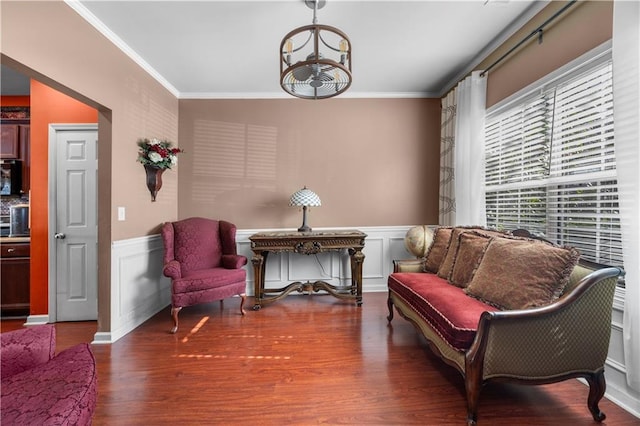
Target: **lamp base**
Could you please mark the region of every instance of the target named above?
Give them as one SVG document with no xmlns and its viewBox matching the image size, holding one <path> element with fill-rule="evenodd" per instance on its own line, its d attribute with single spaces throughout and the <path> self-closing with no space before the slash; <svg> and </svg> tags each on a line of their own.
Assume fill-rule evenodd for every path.
<svg viewBox="0 0 640 426">
<path fill-rule="evenodd" d="M 304 225 L 299 228 L 298 229 L 299 232 L 311 232 L 312 230 L 312 228 L 306 225 Z"/>
<path fill-rule="evenodd" d="M 311 232 L 312 228 L 307 225 L 307 205 L 303 206 L 303 222 L 301 227 L 299 228 L 298 229 L 299 232 Z"/>
</svg>

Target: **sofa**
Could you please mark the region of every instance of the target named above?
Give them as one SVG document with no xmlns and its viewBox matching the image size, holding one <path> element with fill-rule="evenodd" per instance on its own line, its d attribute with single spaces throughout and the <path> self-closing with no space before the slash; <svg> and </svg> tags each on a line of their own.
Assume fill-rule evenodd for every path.
<svg viewBox="0 0 640 426">
<path fill-rule="evenodd" d="M 422 334 L 435 354 L 463 374 L 467 404 L 467 425 L 476 425 L 479 399 L 482 386 L 489 381 L 510 381 L 523 384 L 546 384 L 573 378 L 584 378 L 589 386 L 587 405 L 595 421 L 600 422 L 606 418 L 597 405 L 605 393 L 604 364 L 608 353 L 613 298 L 618 279 L 624 273 L 621 269 L 592 263 L 580 258 L 578 251 L 570 247 L 560 247 L 520 229 L 511 233 L 477 227 L 437 227 L 424 258 L 394 261 L 394 271 L 388 278 L 388 321 L 390 326 L 396 311 Z"/>
<path fill-rule="evenodd" d="M 83 343 L 64 350 L 56 355 L 56 340 L 55 327 L 49 324 L 29 327 L 0 334 L 1 355 L 0 374 L 1 395 L 0 400 L 0 424 L 6 425 L 90 425 L 96 405 L 97 395 L 97 380 L 96 363 L 89 344 Z"/>
</svg>

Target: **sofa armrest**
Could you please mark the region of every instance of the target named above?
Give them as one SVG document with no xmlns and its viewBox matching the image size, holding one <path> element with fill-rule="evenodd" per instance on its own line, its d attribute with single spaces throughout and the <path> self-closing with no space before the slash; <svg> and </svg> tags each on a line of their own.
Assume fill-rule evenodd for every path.
<svg viewBox="0 0 640 426">
<path fill-rule="evenodd" d="M 394 273 L 401 272 L 424 272 L 424 259 L 403 259 L 401 260 L 393 260 L 393 267 L 394 265 L 393 271 Z"/>
<path fill-rule="evenodd" d="M 181 273 L 181 266 L 179 262 L 175 260 L 171 260 L 164 265 L 163 270 L 163 274 L 167 277 L 174 279 L 176 279 L 181 278 L 182 274 Z"/>
<path fill-rule="evenodd" d="M 480 381 L 496 377 L 502 377 L 549 382 L 564 375 L 578 376 L 596 371 L 603 367 L 608 352 L 611 326 L 612 303 L 618 277 L 623 271 L 618 268 L 605 268 L 594 272 L 583 278 L 574 289 L 550 305 L 534 309 L 490 312 L 484 312 L 481 316 L 476 337 L 466 356 L 467 372 L 475 376 Z"/>
<path fill-rule="evenodd" d="M 55 354 L 56 338 L 55 327 L 50 324 L 45 324 L 16 330 L 3 333 L 0 336 L 0 345 L 2 354 L 0 358 L 0 375 L 3 380 L 16 374 L 27 370 L 51 360 Z"/>
<path fill-rule="evenodd" d="M 247 264 L 247 258 L 242 255 L 226 254 L 222 256 L 221 263 L 224 268 L 229 269 L 239 269 L 243 266 Z"/>
</svg>

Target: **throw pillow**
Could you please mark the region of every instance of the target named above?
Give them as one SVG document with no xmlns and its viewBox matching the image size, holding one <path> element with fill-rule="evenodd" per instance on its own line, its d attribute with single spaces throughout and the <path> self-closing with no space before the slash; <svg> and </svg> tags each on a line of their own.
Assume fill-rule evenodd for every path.
<svg viewBox="0 0 640 426">
<path fill-rule="evenodd" d="M 437 273 L 440 265 L 446 255 L 451 237 L 452 228 L 448 227 L 440 227 L 435 229 L 432 243 L 428 251 L 424 264 L 424 269 L 426 272 Z"/>
<path fill-rule="evenodd" d="M 464 232 L 459 235 L 457 251 L 454 262 L 449 281 L 458 287 L 465 288 L 471 280 L 483 257 L 486 249 L 491 239 L 490 234 L 479 232 Z"/>
<path fill-rule="evenodd" d="M 453 229 L 449 247 L 444 258 L 437 271 L 438 276 L 446 280 L 450 280 L 453 267 L 457 253 L 458 242 L 459 242 L 458 238 L 462 233 L 480 231 L 491 234 L 502 233 L 498 231 L 488 230 L 478 226 L 461 226 L 453 228 Z"/>
<path fill-rule="evenodd" d="M 578 251 L 570 247 L 560 247 L 541 241 L 513 237 L 511 238 L 493 238 L 487 247 L 484 255 L 471 281 L 464 291 L 469 295 L 501 309 L 523 309 L 547 305 L 559 297 L 562 292 L 579 257 Z"/>
</svg>

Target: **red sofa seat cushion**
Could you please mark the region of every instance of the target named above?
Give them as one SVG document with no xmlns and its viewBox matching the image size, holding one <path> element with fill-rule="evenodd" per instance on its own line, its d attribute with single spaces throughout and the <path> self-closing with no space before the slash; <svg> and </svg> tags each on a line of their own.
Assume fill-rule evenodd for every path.
<svg viewBox="0 0 640 426">
<path fill-rule="evenodd" d="M 420 315 L 450 346 L 459 351 L 467 351 L 474 340 L 481 314 L 486 311 L 497 311 L 498 309 L 468 296 L 463 289 L 455 286 L 435 274 L 427 273 L 394 273 L 389 276 L 388 283 L 389 288 L 409 305 L 413 307 Z"/>
</svg>

